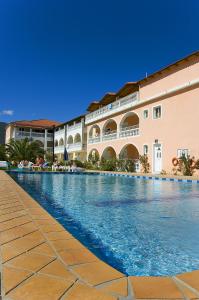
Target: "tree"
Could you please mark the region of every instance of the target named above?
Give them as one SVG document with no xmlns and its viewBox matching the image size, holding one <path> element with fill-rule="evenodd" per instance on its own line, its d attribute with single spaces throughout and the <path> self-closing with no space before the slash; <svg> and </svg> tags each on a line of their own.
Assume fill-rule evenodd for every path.
<svg viewBox="0 0 199 300">
<path fill-rule="evenodd" d="M 27 138 L 22 140 L 16 141 L 12 139 L 10 141 L 6 146 L 6 150 L 8 154 L 9 158 L 9 160 L 13 160 L 14 161 L 19 162 L 23 160 L 33 161 L 34 162 L 37 156 L 39 156 L 43 157 L 44 155 L 44 149 L 41 148 L 39 143 L 36 141 L 29 141 Z"/>
<path fill-rule="evenodd" d="M 0 145 L 0 161 L 6 161 L 7 159 L 5 146 L 4 145 Z"/>
</svg>

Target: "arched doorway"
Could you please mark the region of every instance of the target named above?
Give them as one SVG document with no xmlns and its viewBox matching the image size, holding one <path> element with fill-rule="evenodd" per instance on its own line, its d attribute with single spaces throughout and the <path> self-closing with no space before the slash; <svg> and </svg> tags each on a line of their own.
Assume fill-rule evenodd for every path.
<svg viewBox="0 0 199 300">
<path fill-rule="evenodd" d="M 138 135 L 139 133 L 139 118 L 137 114 L 133 112 L 128 112 L 130 113 L 125 114 L 123 118 L 120 123 L 120 137 L 131 136 Z"/>
<path fill-rule="evenodd" d="M 89 133 L 89 137 L 88 142 L 91 143 L 99 142 L 100 141 L 100 137 L 101 133 L 100 128 L 98 125 L 93 125 L 90 129 Z"/>
<path fill-rule="evenodd" d="M 104 158 L 106 160 L 116 159 L 116 153 L 113 147 L 109 146 L 110 147 L 105 148 L 102 154 L 102 158 Z"/>
<path fill-rule="evenodd" d="M 137 148 L 132 144 L 128 144 L 124 146 L 120 152 L 119 157 L 121 159 L 130 160 L 134 161 L 135 169 L 135 171 L 139 171 L 140 170 L 139 157 L 139 152 Z"/>
<path fill-rule="evenodd" d="M 101 139 L 105 140 L 109 140 L 117 138 L 117 123 L 112 119 L 109 120 L 104 124 L 103 129 L 103 138 Z"/>
<path fill-rule="evenodd" d="M 81 137 L 79 133 L 77 133 L 74 138 L 74 142 L 75 144 L 80 143 L 81 143 Z"/>
</svg>

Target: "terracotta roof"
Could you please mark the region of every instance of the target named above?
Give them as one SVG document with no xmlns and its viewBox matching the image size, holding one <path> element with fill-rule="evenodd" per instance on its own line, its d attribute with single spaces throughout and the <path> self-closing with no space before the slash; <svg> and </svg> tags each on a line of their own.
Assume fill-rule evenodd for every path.
<svg viewBox="0 0 199 300">
<path fill-rule="evenodd" d="M 59 125 L 60 123 L 60 122 L 48 120 L 46 119 L 41 119 L 37 120 L 24 120 L 12 122 L 10 124 L 14 125 L 15 126 L 31 127 L 40 128 L 47 128 Z"/>
<path fill-rule="evenodd" d="M 100 107 L 100 102 L 98 101 L 94 101 L 90 103 L 87 109 L 88 112 L 92 112 L 96 110 Z"/>
<path fill-rule="evenodd" d="M 123 97 L 124 97 L 138 90 L 139 88 L 138 84 L 136 83 L 138 82 L 128 82 L 117 92 L 116 96 L 120 98 Z"/>
<path fill-rule="evenodd" d="M 137 82 L 138 84 L 146 82 L 147 80 L 155 77 L 156 76 L 160 75 L 165 71 L 171 68 L 172 67 L 173 67 L 177 66 L 183 62 L 187 61 L 192 58 L 196 56 L 199 56 L 199 51 L 196 51 L 187 56 L 182 58 L 182 59 L 175 61 L 175 62 L 170 64 L 165 67 L 164 67 L 153 73 L 144 78 L 143 78 Z"/>
<path fill-rule="evenodd" d="M 109 105 L 107 104 L 111 103 L 116 100 L 116 94 L 114 93 L 109 93 L 111 92 L 107 93 L 106 93 L 102 99 L 100 100 L 100 104 L 103 105 Z"/>
</svg>

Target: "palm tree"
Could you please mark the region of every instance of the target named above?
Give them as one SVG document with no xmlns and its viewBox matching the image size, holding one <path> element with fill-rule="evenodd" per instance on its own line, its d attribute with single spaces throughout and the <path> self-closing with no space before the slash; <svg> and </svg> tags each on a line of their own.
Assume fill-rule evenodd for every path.
<svg viewBox="0 0 199 300">
<path fill-rule="evenodd" d="M 42 156 L 44 155 L 44 151 L 40 146 L 40 144 L 36 141 L 29 141 L 26 137 L 26 139 L 16 141 L 12 139 L 10 141 L 6 146 L 6 150 L 10 160 L 12 160 L 18 162 L 23 161 L 21 160 L 35 161 L 36 157 L 38 156 Z"/>
</svg>

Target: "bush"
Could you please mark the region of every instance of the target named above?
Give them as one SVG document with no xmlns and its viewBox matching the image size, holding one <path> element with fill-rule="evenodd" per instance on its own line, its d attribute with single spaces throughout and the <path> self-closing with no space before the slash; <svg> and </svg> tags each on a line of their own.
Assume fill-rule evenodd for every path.
<svg viewBox="0 0 199 300">
<path fill-rule="evenodd" d="M 197 160 L 195 163 L 195 158 L 193 157 L 182 155 L 179 160 L 178 165 L 178 170 L 185 176 L 192 176 L 199 164 Z"/>
<path fill-rule="evenodd" d="M 103 157 L 100 162 L 100 169 L 104 171 L 116 171 L 117 164 L 117 160 L 115 159 L 107 160 L 106 161 Z"/>
<path fill-rule="evenodd" d="M 99 162 L 99 155 L 96 151 L 94 154 L 94 156 L 91 152 L 88 156 L 88 161 L 94 165 L 98 164 L 96 163 Z"/>
<path fill-rule="evenodd" d="M 145 153 L 144 155 L 140 155 L 139 158 L 142 168 L 142 172 L 147 173 L 149 173 L 150 169 L 150 165 L 148 161 L 148 157 Z"/>
<path fill-rule="evenodd" d="M 117 162 L 117 170 L 123 172 L 135 172 L 135 164 L 133 160 L 127 159 L 119 159 Z"/>
</svg>

